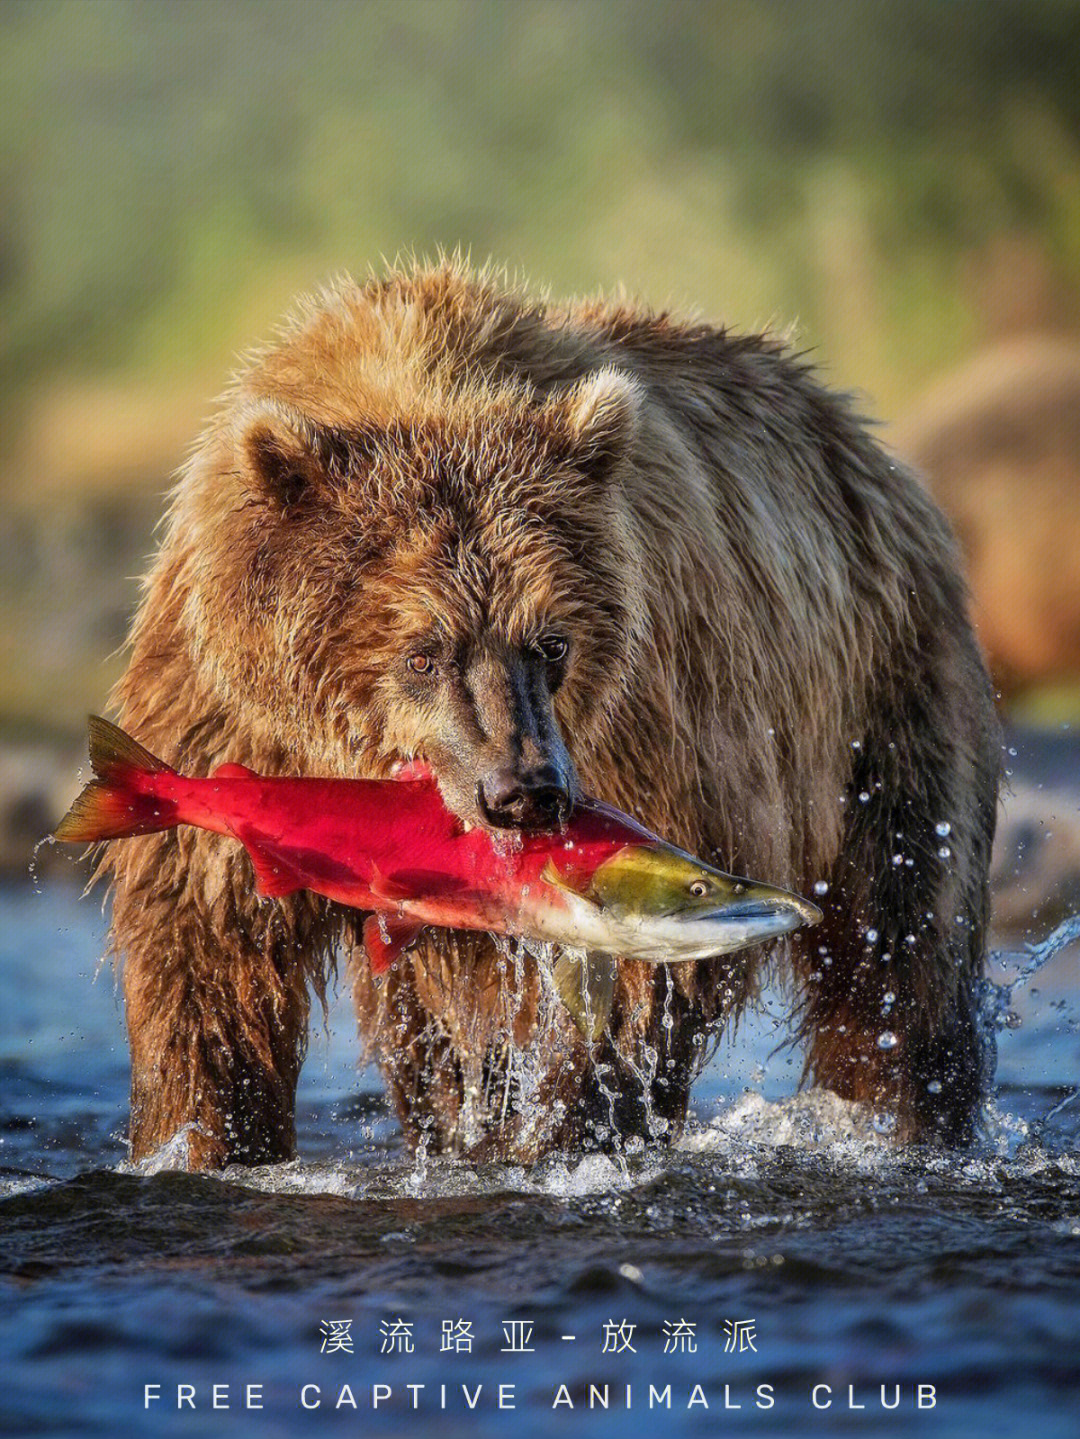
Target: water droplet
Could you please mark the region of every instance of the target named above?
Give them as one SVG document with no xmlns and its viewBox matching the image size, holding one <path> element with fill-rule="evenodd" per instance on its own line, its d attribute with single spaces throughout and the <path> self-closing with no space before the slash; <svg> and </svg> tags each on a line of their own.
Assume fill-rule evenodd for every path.
<svg viewBox="0 0 1080 1439">
<path fill-rule="evenodd" d="M 872 1126 L 876 1133 L 886 1135 L 890 1134 L 896 1129 L 896 1121 L 895 1116 L 884 1112 L 874 1114 L 872 1121 Z"/>
<path fill-rule="evenodd" d="M 886 1030 L 879 1034 L 877 1042 L 878 1048 L 885 1051 L 891 1050 L 897 1047 L 900 1041 L 894 1032 Z"/>
<path fill-rule="evenodd" d="M 883 997 L 884 1003 L 891 1005 L 895 1002 L 896 997 L 894 992 L 888 990 Z"/>
<path fill-rule="evenodd" d="M 937 1094 L 941 1093 L 943 1087 L 941 1081 L 937 1080 L 931 1080 L 926 1087 L 928 1092 L 932 1094 Z"/>
<path fill-rule="evenodd" d="M 866 931 L 865 937 L 868 944 L 872 944 L 876 943 L 879 937 L 879 933 L 877 929 L 873 928 L 868 928 Z"/>
<path fill-rule="evenodd" d="M 941 846 L 938 851 L 938 857 L 945 860 L 951 857 L 951 849 L 947 846 Z"/>
<path fill-rule="evenodd" d="M 940 838 L 947 838 L 951 832 L 951 823 L 944 821 L 936 823 L 935 832 Z"/>
<path fill-rule="evenodd" d="M 857 740 L 852 741 L 851 747 L 855 750 L 861 750 L 862 746 L 861 741 Z"/>
<path fill-rule="evenodd" d="M 893 855 L 892 860 L 893 865 L 899 867 L 904 863 L 904 856 L 899 853 Z"/>
<path fill-rule="evenodd" d="M 828 882 L 821 880 L 814 882 L 813 891 L 816 895 L 823 895 L 827 893 L 829 888 Z"/>
<path fill-rule="evenodd" d="M 861 791 L 858 796 L 859 802 L 863 804 L 868 803 L 870 796 L 867 791 Z"/>
</svg>

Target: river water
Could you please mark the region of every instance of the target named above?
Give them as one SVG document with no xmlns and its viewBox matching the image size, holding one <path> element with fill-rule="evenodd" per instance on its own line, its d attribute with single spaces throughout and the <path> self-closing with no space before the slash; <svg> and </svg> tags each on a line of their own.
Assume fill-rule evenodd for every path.
<svg viewBox="0 0 1080 1439">
<path fill-rule="evenodd" d="M 300 1159 L 284 1167 L 212 1177 L 129 1171 L 123 1142 L 128 1082 L 122 1015 L 109 970 L 94 976 L 105 927 L 97 904 L 61 884 L 0 894 L 0 1427 L 16 1435 L 471 1434 L 691 1435 L 701 1433 L 1075 1436 L 1080 1430 L 1080 1147 L 1080 1013 L 1076 946 L 1064 949 L 1014 989 L 982 1140 L 963 1155 L 892 1149 L 865 1118 L 825 1095 L 796 1095 L 798 1059 L 775 1049 L 784 1029 L 767 1008 L 724 1045 L 696 1090 L 694 1125 L 679 1147 L 617 1163 L 599 1156 L 547 1161 L 531 1169 L 414 1159 L 404 1150 L 372 1071 L 356 1072 L 352 1019 L 341 1003 L 314 1034 L 300 1092 Z M 1014 979 L 1026 960 L 1003 959 L 996 978 Z"/>
</svg>

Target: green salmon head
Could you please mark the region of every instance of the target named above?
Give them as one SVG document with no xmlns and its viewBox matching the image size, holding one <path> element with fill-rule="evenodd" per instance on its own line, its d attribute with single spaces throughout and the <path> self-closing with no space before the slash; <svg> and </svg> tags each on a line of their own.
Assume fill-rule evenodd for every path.
<svg viewBox="0 0 1080 1439">
<path fill-rule="evenodd" d="M 562 885 L 596 908 L 595 927 L 599 933 L 606 923 L 609 933 L 605 947 L 610 953 L 657 962 L 677 962 L 721 955 L 786 934 L 804 925 L 818 923 L 823 916 L 816 906 L 791 892 L 724 873 L 683 852 L 663 844 L 651 842 L 626 846 L 599 866 L 586 886 L 576 891 L 564 880 Z"/>
</svg>

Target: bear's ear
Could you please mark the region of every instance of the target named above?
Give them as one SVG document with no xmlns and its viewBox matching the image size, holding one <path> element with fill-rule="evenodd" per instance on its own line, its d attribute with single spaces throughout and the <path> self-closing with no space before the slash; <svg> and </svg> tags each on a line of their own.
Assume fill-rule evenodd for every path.
<svg viewBox="0 0 1080 1439">
<path fill-rule="evenodd" d="M 577 467 L 598 479 L 608 475 L 628 450 L 634 438 L 644 397 L 643 387 L 629 375 L 614 368 L 604 368 L 587 376 L 558 398 L 562 431 L 569 444 L 572 460 Z"/>
<path fill-rule="evenodd" d="M 238 456 L 244 469 L 268 498 L 287 511 L 295 508 L 326 475 L 329 458 L 328 440 L 313 423 L 292 408 L 274 400 L 260 399 L 244 407 L 237 416 L 236 433 Z"/>
</svg>

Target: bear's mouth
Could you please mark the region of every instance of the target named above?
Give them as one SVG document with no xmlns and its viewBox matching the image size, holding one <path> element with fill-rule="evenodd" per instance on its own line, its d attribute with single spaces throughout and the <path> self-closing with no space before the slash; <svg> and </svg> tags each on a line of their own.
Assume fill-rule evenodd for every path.
<svg viewBox="0 0 1080 1439">
<path fill-rule="evenodd" d="M 428 758 L 418 751 L 410 756 L 404 756 L 394 761 L 390 768 L 390 778 L 403 781 L 433 781 L 437 784 L 444 803 L 456 816 L 464 832 L 468 833 L 478 827 L 489 828 L 482 815 L 472 810 L 464 815 L 453 801 L 452 795 L 448 794 L 442 776 Z"/>
<path fill-rule="evenodd" d="M 390 770 L 390 777 L 397 780 L 407 781 L 440 780 L 437 772 L 427 759 L 420 755 L 415 755 L 410 757 L 402 757 L 392 763 Z"/>
<path fill-rule="evenodd" d="M 434 781 L 445 804 L 466 832 L 480 828 L 495 836 L 517 833 L 555 833 L 568 822 L 578 797 L 576 777 L 572 770 L 567 781 L 550 763 L 521 778 L 521 804 L 509 804 L 501 811 L 487 802 L 484 779 L 473 779 L 468 769 L 463 775 L 455 762 L 447 771 L 420 750 L 393 760 L 389 772 L 391 778 L 410 781 Z"/>
</svg>

